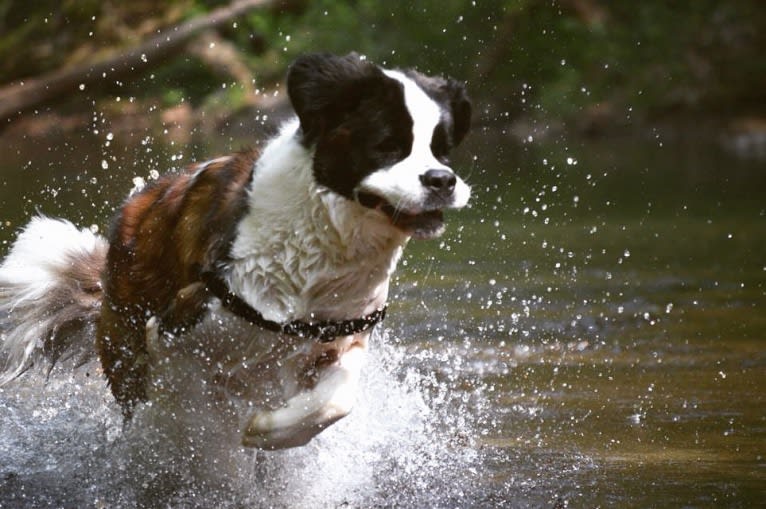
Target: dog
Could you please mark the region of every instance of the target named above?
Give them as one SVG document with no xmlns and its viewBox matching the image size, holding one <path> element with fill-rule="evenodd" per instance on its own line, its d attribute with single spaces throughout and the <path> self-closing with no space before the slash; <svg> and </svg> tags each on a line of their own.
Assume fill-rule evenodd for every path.
<svg viewBox="0 0 766 509">
<path fill-rule="evenodd" d="M 472 109 L 463 84 L 452 79 L 427 76 L 414 70 L 386 70 L 356 54 L 341 56 L 319 53 L 301 56 L 288 68 L 287 93 L 295 114 L 260 151 L 245 151 L 193 165 L 180 173 L 165 175 L 129 196 L 118 211 L 106 238 L 59 219 L 37 216 L 18 235 L 0 269 L 1 385 L 8 383 L 35 364 L 51 365 L 67 357 L 82 363 L 97 356 L 109 386 L 127 421 L 146 403 L 172 417 L 183 435 L 193 425 L 226 430 L 226 439 L 247 447 L 269 450 L 301 446 L 352 410 L 371 331 L 385 316 L 390 278 L 408 240 L 437 238 L 444 230 L 444 210 L 466 207 L 471 189 L 449 166 L 448 154 L 468 134 Z"/>
</svg>

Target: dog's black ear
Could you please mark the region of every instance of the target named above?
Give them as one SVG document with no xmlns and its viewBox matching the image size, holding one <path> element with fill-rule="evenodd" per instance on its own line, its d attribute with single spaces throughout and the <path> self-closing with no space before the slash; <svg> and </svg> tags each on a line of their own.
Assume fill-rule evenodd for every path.
<svg viewBox="0 0 766 509">
<path fill-rule="evenodd" d="M 445 86 L 449 98 L 449 102 L 453 118 L 453 130 L 452 134 L 454 146 L 458 145 L 464 138 L 470 129 L 472 109 L 464 84 L 452 79 L 448 79 Z"/>
<path fill-rule="evenodd" d="M 362 58 L 356 53 L 340 56 L 324 53 L 302 55 L 290 67 L 287 77 L 287 87 L 290 100 L 299 119 L 304 138 L 304 143 L 310 144 L 323 132 L 339 125 L 348 114 L 356 109 L 361 99 L 375 89 L 375 85 L 385 76 L 378 67 Z"/>
</svg>

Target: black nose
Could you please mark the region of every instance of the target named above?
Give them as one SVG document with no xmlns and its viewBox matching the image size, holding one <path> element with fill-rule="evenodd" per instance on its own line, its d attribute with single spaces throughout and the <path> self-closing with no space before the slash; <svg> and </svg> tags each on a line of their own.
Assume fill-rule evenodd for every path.
<svg viewBox="0 0 766 509">
<path fill-rule="evenodd" d="M 427 171 L 419 177 L 422 184 L 429 189 L 433 191 L 445 194 L 452 193 L 456 183 L 456 176 L 452 171 L 441 169 L 432 169 Z"/>
</svg>

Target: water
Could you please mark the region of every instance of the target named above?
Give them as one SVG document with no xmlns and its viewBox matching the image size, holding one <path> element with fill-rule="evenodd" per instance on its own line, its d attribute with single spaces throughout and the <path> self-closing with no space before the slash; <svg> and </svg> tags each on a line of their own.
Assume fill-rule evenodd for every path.
<svg viewBox="0 0 766 509">
<path fill-rule="evenodd" d="M 397 275 L 385 333 L 376 339 L 356 411 L 301 449 L 269 453 L 241 452 L 238 473 L 228 484 L 206 483 L 189 476 L 190 467 L 146 430 L 124 428 L 95 365 L 74 372 L 54 371 L 45 385 L 37 374 L 0 390 L 0 507 L 693 507 L 754 507 L 766 500 L 766 179 L 763 160 L 734 157 L 709 136 L 672 137 L 677 131 L 642 133 L 600 141 L 555 139 L 519 145 L 501 132 L 476 130 L 457 161 L 476 191 L 472 209 L 451 214 L 448 234 L 435 242 L 411 243 Z M 49 138 L 44 143 L 5 138 L 0 187 L 0 240 L 6 245 L 27 216 L 37 210 L 106 229 L 109 216 L 137 175 L 150 180 L 152 172 L 241 146 L 229 136 L 188 146 L 119 133 L 111 135 L 96 133 Z"/>
</svg>

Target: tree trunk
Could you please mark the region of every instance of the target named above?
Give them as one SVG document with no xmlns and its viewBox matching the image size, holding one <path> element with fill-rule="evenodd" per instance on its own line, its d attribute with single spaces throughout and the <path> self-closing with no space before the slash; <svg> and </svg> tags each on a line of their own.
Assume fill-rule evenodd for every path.
<svg viewBox="0 0 766 509">
<path fill-rule="evenodd" d="M 96 62 L 77 65 L 70 68 L 60 69 L 28 80 L 24 80 L 0 88 L 0 121 L 6 121 L 37 105 L 64 95 L 75 94 L 81 89 L 104 79 L 116 80 L 127 75 L 136 75 L 147 71 L 184 48 L 187 41 L 202 30 L 215 28 L 253 8 L 264 8 L 279 3 L 279 0 L 237 0 L 227 6 L 219 8 L 204 16 L 192 19 L 179 25 L 162 30 L 159 34 L 144 42 L 115 56 Z"/>
</svg>

